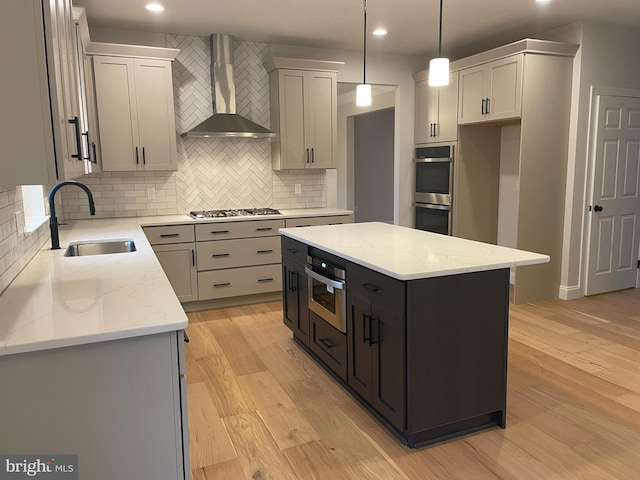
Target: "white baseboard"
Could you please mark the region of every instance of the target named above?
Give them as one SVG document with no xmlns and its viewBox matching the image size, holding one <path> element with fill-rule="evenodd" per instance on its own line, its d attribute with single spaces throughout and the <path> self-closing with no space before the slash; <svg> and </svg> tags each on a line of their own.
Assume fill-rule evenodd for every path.
<svg viewBox="0 0 640 480">
<path fill-rule="evenodd" d="M 580 298 L 584 296 L 582 290 L 582 289 L 579 285 L 567 287 L 561 285 L 559 288 L 559 298 L 563 300 L 572 300 Z"/>
</svg>

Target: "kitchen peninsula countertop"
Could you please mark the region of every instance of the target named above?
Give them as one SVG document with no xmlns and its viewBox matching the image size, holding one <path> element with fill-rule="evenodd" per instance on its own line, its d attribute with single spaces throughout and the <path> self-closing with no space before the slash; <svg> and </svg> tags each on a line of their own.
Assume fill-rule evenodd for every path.
<svg viewBox="0 0 640 480">
<path fill-rule="evenodd" d="M 201 219 L 194 219 L 187 215 L 179 215 L 114 219 L 95 219 L 71 221 L 59 228 L 61 249 L 52 251 L 48 242 L 0 296 L 0 356 L 134 337 L 183 329 L 187 326 L 187 317 L 160 265 L 141 227 L 145 226 L 205 223 L 352 214 L 346 210 L 327 208 L 283 210 L 281 215 Z M 64 257 L 64 253 L 69 243 L 88 240 L 125 239 L 134 239 L 137 251 L 129 253 Z"/>
<path fill-rule="evenodd" d="M 404 281 L 521 266 L 549 262 L 550 256 L 519 250 L 378 222 L 370 222 L 327 226 L 291 228 L 280 229 L 281 234 L 396 279 Z"/>
</svg>

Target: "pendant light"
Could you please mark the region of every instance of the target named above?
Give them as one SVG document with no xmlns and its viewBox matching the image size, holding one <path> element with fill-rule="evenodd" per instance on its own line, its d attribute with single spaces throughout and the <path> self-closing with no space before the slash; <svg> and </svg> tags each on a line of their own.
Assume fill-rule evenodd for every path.
<svg viewBox="0 0 640 480">
<path fill-rule="evenodd" d="M 367 36 L 366 23 L 367 11 L 366 0 L 363 0 L 364 26 L 364 32 L 363 65 L 363 83 L 357 85 L 356 92 L 356 106 L 371 106 L 371 85 L 366 83 L 366 42 Z"/>
<path fill-rule="evenodd" d="M 429 63 L 429 76 L 428 80 L 429 86 L 445 86 L 449 84 L 449 58 L 442 58 L 442 20 L 443 0 L 440 0 L 439 27 L 439 35 L 438 58 L 431 59 Z"/>
</svg>

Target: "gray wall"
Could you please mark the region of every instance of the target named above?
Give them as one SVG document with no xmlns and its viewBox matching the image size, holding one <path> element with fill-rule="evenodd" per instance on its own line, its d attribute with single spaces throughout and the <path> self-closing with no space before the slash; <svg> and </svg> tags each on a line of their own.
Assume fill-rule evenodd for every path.
<svg viewBox="0 0 640 480">
<path fill-rule="evenodd" d="M 354 173 L 355 212 L 354 217 L 356 222 L 379 221 L 393 223 L 393 162 L 394 140 L 393 134 L 395 117 L 394 109 L 386 109 L 354 116 L 354 140 L 355 150 Z"/>
</svg>

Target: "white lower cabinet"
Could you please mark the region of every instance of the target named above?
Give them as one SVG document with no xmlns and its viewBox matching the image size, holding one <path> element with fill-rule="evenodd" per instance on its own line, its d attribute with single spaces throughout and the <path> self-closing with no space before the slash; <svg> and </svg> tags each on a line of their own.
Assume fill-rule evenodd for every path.
<svg viewBox="0 0 640 480">
<path fill-rule="evenodd" d="M 195 263 L 195 237 L 193 225 L 169 225 L 165 226 L 144 227 L 143 230 L 149 241 L 160 263 L 180 302 L 198 301 L 197 274 Z"/>
<path fill-rule="evenodd" d="M 189 444 L 183 330 L 4 356 L 0 360 L 0 377 L 2 381 L 2 393 L 0 397 L 0 451 L 4 454 L 78 454 L 78 468 L 82 477 L 97 480 L 130 479 L 189 479 Z"/>
<path fill-rule="evenodd" d="M 198 272 L 198 300 L 208 300 L 276 292 L 282 289 L 280 238 L 278 229 L 285 226 L 285 220 L 258 220 L 252 221 L 220 222 L 196 225 L 196 261 Z"/>
</svg>

